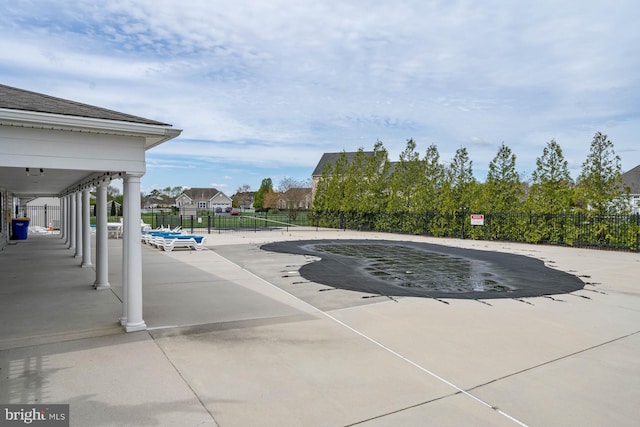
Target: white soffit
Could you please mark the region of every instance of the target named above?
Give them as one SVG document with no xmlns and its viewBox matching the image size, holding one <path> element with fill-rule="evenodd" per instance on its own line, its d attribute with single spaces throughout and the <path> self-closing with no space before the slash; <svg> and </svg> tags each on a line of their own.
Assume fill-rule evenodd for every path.
<svg viewBox="0 0 640 427">
<path fill-rule="evenodd" d="M 36 112 L 6 109 L 0 108 L 0 126 L 9 126 L 50 130 L 57 130 L 128 136 L 137 136 L 145 138 L 145 151 L 166 141 L 179 136 L 182 131 L 168 126 L 138 123 L 101 119 Z"/>
</svg>

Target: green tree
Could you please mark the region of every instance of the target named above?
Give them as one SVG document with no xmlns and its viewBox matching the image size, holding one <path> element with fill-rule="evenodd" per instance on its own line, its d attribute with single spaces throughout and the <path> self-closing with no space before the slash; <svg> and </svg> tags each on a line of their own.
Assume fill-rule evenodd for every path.
<svg viewBox="0 0 640 427">
<path fill-rule="evenodd" d="M 389 176 L 389 172 L 390 164 L 388 158 L 388 153 L 381 141 L 377 140 L 374 146 L 373 155 L 367 158 L 364 172 L 363 187 L 359 204 L 359 211 L 362 213 L 378 213 L 386 209 L 387 201 L 387 183 Z"/>
<path fill-rule="evenodd" d="M 476 209 L 476 206 L 480 204 L 478 193 L 479 186 L 473 175 L 472 161 L 469 158 L 466 148 L 460 147 L 456 152 L 451 162 L 445 171 L 445 177 L 443 181 L 441 197 L 441 202 L 438 208 L 440 215 L 434 231 L 438 235 L 464 235 L 466 230 L 470 229 L 468 222 L 467 214 L 471 211 Z"/>
<path fill-rule="evenodd" d="M 521 210 L 522 202 L 522 189 L 519 175 L 516 169 L 516 156 L 512 153 L 511 149 L 502 143 L 496 155 L 489 165 L 489 169 L 483 190 L 484 201 L 483 205 L 487 211 L 497 213 L 515 212 Z"/>
<path fill-rule="evenodd" d="M 416 211 L 423 212 L 436 211 L 440 203 L 440 195 L 446 170 L 440 161 L 440 156 L 436 145 L 432 144 L 426 150 L 419 176 L 417 177 L 416 194 Z"/>
<path fill-rule="evenodd" d="M 405 150 L 401 153 L 389 180 L 389 194 L 387 210 L 390 212 L 411 212 L 415 210 L 415 206 L 417 181 L 422 171 L 422 165 L 419 154 L 416 150 L 416 144 L 412 139 L 408 139 L 406 145 Z"/>
<path fill-rule="evenodd" d="M 254 208 L 259 210 L 265 208 L 264 203 L 265 195 L 270 192 L 273 192 L 273 184 L 271 178 L 266 178 L 262 180 L 261 185 L 257 192 L 255 193 L 254 198 Z"/>
<path fill-rule="evenodd" d="M 123 200 L 124 196 L 123 196 L 118 188 L 113 186 L 109 185 L 107 189 L 107 200 L 111 200 L 112 204 L 110 212 L 110 216 L 118 216 L 123 214 L 118 208 L 114 202 L 117 202 L 121 208 L 123 205 Z"/>
<path fill-rule="evenodd" d="M 160 190 L 156 189 L 153 189 L 149 194 L 149 196 L 155 199 L 160 199 L 163 195 L 163 194 Z"/>
<path fill-rule="evenodd" d="M 559 144 L 553 138 L 543 150 L 542 156 L 537 158 L 536 163 L 536 169 L 532 175 L 532 185 L 529 192 L 526 205 L 529 211 L 536 213 L 542 213 L 553 214 L 564 213 L 570 210 L 573 202 L 573 181 L 569 173 L 568 167 L 568 163 L 564 158 L 562 150 Z"/>
<path fill-rule="evenodd" d="M 327 180 L 328 185 L 325 204 L 327 209 L 332 212 L 345 211 L 345 180 L 348 176 L 349 162 L 346 151 L 343 151 L 335 162 L 331 165 L 327 164 L 327 166 L 323 172 L 323 179 Z"/>
<path fill-rule="evenodd" d="M 460 147 L 456 152 L 451 162 L 446 170 L 443 185 L 442 202 L 440 206 L 441 211 L 448 213 L 452 212 L 456 212 L 463 207 L 470 208 L 475 208 L 479 204 L 477 191 L 479 186 L 473 175 L 473 163 L 469 158 L 468 153 L 466 148 Z"/>
<path fill-rule="evenodd" d="M 624 209 L 624 204 L 621 196 L 623 187 L 620 157 L 615 154 L 613 143 L 604 134 L 597 132 L 592 141 L 589 154 L 582 166 L 581 172 L 578 178 L 578 195 L 583 207 L 596 213 L 601 214 L 612 212 L 616 213 Z"/>
<path fill-rule="evenodd" d="M 332 167 L 331 165 L 325 164 L 320 177 L 316 182 L 314 191 L 313 210 L 317 212 L 321 212 L 328 209 L 328 192 L 330 184 L 330 180 Z"/>
<path fill-rule="evenodd" d="M 355 213 L 361 211 L 361 201 L 367 185 L 365 180 L 366 168 L 366 157 L 363 148 L 359 148 L 350 162 L 347 158 L 346 173 L 342 175 L 340 180 L 343 191 L 342 198 L 342 202 L 340 205 L 340 209 L 346 212 Z M 338 166 L 342 167 L 342 164 Z"/>
<path fill-rule="evenodd" d="M 162 189 L 163 194 L 172 199 L 178 198 L 177 197 L 181 194 L 182 194 L 185 188 L 181 186 L 175 186 L 173 187 L 169 186 Z"/>
</svg>

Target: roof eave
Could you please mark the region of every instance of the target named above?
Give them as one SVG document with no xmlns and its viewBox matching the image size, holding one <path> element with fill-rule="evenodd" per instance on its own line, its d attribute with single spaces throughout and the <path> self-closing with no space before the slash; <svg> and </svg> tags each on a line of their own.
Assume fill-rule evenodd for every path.
<svg viewBox="0 0 640 427">
<path fill-rule="evenodd" d="M 24 127 L 39 129 L 71 131 L 104 134 L 139 136 L 145 137 L 145 149 L 147 150 L 180 135 L 183 130 L 175 129 L 169 125 L 148 124 L 74 116 L 0 108 L 0 125 Z"/>
</svg>

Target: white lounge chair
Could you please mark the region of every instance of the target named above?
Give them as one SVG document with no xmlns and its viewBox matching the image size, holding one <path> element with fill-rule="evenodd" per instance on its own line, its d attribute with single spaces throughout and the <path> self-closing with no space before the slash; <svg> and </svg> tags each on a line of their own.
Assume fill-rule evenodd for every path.
<svg viewBox="0 0 640 427">
<path fill-rule="evenodd" d="M 152 228 L 150 224 L 145 223 L 143 219 L 141 219 L 141 230 L 144 231 L 148 231 L 152 229 Z"/>
<path fill-rule="evenodd" d="M 202 250 L 206 241 L 206 236 L 186 235 L 181 235 L 179 236 L 171 236 L 159 237 L 154 241 L 158 247 L 162 247 L 166 251 L 171 251 L 177 248 L 185 248 L 197 250 Z"/>
<path fill-rule="evenodd" d="M 123 227 L 123 223 L 121 222 L 107 222 L 108 237 L 120 238 L 122 235 Z"/>
</svg>

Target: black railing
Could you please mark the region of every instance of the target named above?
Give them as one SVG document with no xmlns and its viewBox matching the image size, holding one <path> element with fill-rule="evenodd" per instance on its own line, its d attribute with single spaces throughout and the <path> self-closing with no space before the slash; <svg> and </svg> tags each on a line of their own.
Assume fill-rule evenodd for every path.
<svg viewBox="0 0 640 427">
<path fill-rule="evenodd" d="M 196 215 L 179 215 L 163 212 L 144 212 L 141 219 L 152 228 L 178 228 L 193 233 L 210 233 L 257 231 L 303 227 L 319 227 L 368 231 L 378 231 L 455 238 L 467 238 L 479 240 L 497 240 L 541 244 L 547 244 L 635 251 L 640 253 L 640 214 L 628 215 L 597 215 L 585 213 L 564 214 L 510 213 L 484 213 L 484 225 L 472 225 L 468 209 L 464 211 L 447 213 L 435 212 L 416 213 L 400 212 L 316 212 L 298 211 L 227 214 L 215 214 L 204 211 Z M 60 208 L 56 206 L 28 206 L 23 208 L 25 216 L 31 218 L 31 224 L 46 227 L 50 224 L 57 230 L 60 220 Z M 119 217 L 108 217 L 111 222 L 119 222 Z M 95 217 L 91 216 L 91 223 L 95 225 Z"/>
<path fill-rule="evenodd" d="M 439 212 L 428 212 L 420 214 L 403 212 L 386 212 L 372 213 L 350 212 L 315 212 L 310 222 L 319 227 L 403 233 L 440 237 L 465 238 L 480 240 L 498 240 L 529 243 L 534 243 L 635 251 L 640 251 L 640 214 L 628 215 L 597 215 L 580 213 L 570 214 L 500 213 L 485 213 L 483 225 L 472 225 L 467 209 L 465 212 L 454 212 L 446 214 Z"/>
<path fill-rule="evenodd" d="M 241 231 L 260 231 L 278 229 L 286 229 L 311 225 L 306 212 L 295 211 L 297 212 L 270 213 L 266 212 L 256 213 L 242 213 L 237 215 L 204 213 L 200 215 L 180 215 L 161 213 L 150 215 L 143 215 L 143 220 L 154 228 L 162 228 L 179 229 L 191 232 L 214 233 Z"/>
</svg>

